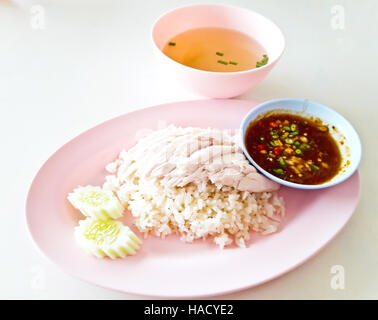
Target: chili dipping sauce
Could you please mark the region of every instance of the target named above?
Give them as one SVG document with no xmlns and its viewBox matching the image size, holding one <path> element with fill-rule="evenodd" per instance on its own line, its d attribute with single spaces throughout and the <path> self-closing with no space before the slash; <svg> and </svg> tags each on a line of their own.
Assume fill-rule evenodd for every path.
<svg viewBox="0 0 378 320">
<path fill-rule="evenodd" d="M 326 182 L 333 178 L 341 169 L 342 157 L 337 143 L 329 132 L 329 128 L 318 119 L 313 120 L 296 115 L 287 113 L 279 113 L 265 116 L 254 121 L 250 124 L 246 131 L 245 140 L 246 149 L 255 162 L 261 167 L 273 175 L 285 180 L 295 183 L 312 185 L 319 184 Z"/>
</svg>

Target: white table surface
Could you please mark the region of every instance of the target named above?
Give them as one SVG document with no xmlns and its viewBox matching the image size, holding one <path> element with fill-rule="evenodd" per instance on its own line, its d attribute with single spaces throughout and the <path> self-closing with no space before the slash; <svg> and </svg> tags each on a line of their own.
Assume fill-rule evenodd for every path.
<svg viewBox="0 0 378 320">
<path fill-rule="evenodd" d="M 161 0 L 140 1 L 26 0 L 9 1 L 0 0 L 0 134 L 2 142 L 1 162 L 2 172 L 0 186 L 1 203 L 0 245 L 1 251 L 0 274 L 0 299 L 140 299 L 140 297 L 111 291 L 85 283 L 66 274 L 42 256 L 32 242 L 26 230 L 24 210 L 26 195 L 32 179 L 45 160 L 64 143 L 89 128 L 106 120 L 134 109 L 168 102 L 199 99 L 162 75 L 154 57 L 150 40 L 150 25 L 160 14 L 175 7 L 200 1 Z M 267 78 L 255 88 L 238 98 L 259 101 L 283 97 L 299 97 L 312 99 L 328 105 L 340 112 L 353 123 L 361 137 L 364 149 L 361 167 L 362 191 L 361 201 L 352 219 L 335 240 L 313 258 L 290 273 L 263 285 L 219 298 L 234 299 L 378 299 L 378 239 L 377 144 L 378 114 L 377 109 L 378 3 L 374 1 L 312 1 L 236 0 L 229 3 L 252 9 L 269 17 L 281 27 L 286 37 L 287 49 L 282 59 Z M 331 268 L 334 264 L 343 266 L 345 273 L 345 287 L 342 291 L 331 288 Z M 33 11 L 30 6 L 40 4 L 45 12 L 45 24 L 43 29 L 32 28 Z M 340 30 L 332 23 L 336 4 L 341 5 L 345 13 L 345 28 Z"/>
</svg>

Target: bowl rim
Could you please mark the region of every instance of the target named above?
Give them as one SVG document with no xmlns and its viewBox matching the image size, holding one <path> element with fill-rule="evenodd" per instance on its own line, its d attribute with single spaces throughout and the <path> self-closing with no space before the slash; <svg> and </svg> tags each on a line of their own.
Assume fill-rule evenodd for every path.
<svg viewBox="0 0 378 320">
<path fill-rule="evenodd" d="M 293 98 L 282 98 L 280 99 L 274 99 L 259 104 L 252 108 L 245 116 L 241 122 L 239 131 L 240 145 L 245 156 L 254 167 L 268 178 L 282 185 L 298 189 L 313 190 L 331 187 L 343 182 L 352 176 L 358 168 L 361 162 L 362 154 L 362 146 L 360 138 L 356 130 L 348 120 L 335 110 L 325 105 L 315 101 L 307 99 Z M 289 101 L 307 103 L 313 103 L 319 105 L 328 113 L 333 113 L 347 123 L 351 130 L 351 134 L 355 136 L 356 140 L 356 144 L 351 152 L 358 152 L 358 158 L 348 166 L 348 171 L 342 176 L 338 173 L 330 180 L 320 184 L 312 185 L 295 183 L 276 177 L 257 164 L 247 150 L 245 144 L 245 132 L 249 124 L 254 120 L 247 120 L 252 112 L 256 113 L 256 117 L 272 110 L 285 110 L 285 108 L 274 108 L 268 111 L 257 112 L 260 110 L 269 105 L 281 102 L 287 102 Z M 337 177 L 340 179 L 333 179 Z"/>
<path fill-rule="evenodd" d="M 209 74 L 230 76 L 249 73 L 257 72 L 265 69 L 269 67 L 273 67 L 275 64 L 282 56 L 285 51 L 286 45 L 286 40 L 284 35 L 282 31 L 275 22 L 263 15 L 255 11 L 241 7 L 231 5 L 221 4 L 190 4 L 182 6 L 166 11 L 158 16 L 153 23 L 150 29 L 150 38 L 154 49 L 167 59 L 172 62 L 176 65 L 181 67 L 185 70 L 190 70 L 194 72 L 199 72 Z M 268 60 L 267 64 L 260 67 L 246 70 L 239 71 L 223 72 L 210 71 L 193 68 L 180 63 L 163 53 L 161 49 L 157 45 L 154 39 L 154 31 L 158 22 L 164 17 L 169 14 L 178 10 L 193 7 L 219 7 L 236 9 L 251 12 L 265 19 L 277 28 L 277 30 L 282 38 L 283 42 L 282 49 L 278 56 L 273 60 Z"/>
</svg>

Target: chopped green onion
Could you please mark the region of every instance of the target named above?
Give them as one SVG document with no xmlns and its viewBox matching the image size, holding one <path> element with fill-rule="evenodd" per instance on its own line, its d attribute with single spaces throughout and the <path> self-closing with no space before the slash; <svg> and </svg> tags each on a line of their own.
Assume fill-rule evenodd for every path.
<svg viewBox="0 0 378 320">
<path fill-rule="evenodd" d="M 314 170 L 318 171 L 320 168 L 317 166 L 313 164 L 310 164 L 310 165 Z"/>
<path fill-rule="evenodd" d="M 239 63 L 233 61 L 229 61 L 229 64 L 236 65 Z"/>
<path fill-rule="evenodd" d="M 279 139 L 279 136 L 275 134 L 276 135 L 272 135 L 272 138 L 275 139 Z"/>
<path fill-rule="evenodd" d="M 222 60 L 218 60 L 217 62 L 225 65 L 228 65 L 228 62 Z"/>
<path fill-rule="evenodd" d="M 279 168 L 277 169 L 273 169 L 274 173 L 279 174 L 277 175 L 282 175 L 283 174 L 283 170 Z"/>
<path fill-rule="evenodd" d="M 216 51 L 216 55 L 221 56 L 225 55 L 223 54 L 225 53 L 217 52 Z"/>
<path fill-rule="evenodd" d="M 302 151 L 300 149 L 296 149 L 295 152 L 297 155 L 302 155 Z"/>
<path fill-rule="evenodd" d="M 300 133 L 297 131 L 293 131 L 295 132 L 291 132 L 289 136 L 290 137 L 292 137 L 297 135 Z"/>
<path fill-rule="evenodd" d="M 297 125 L 295 124 L 291 124 L 290 128 L 292 132 L 293 131 L 296 131 L 297 129 Z"/>
<path fill-rule="evenodd" d="M 168 42 L 169 46 L 175 46 L 177 44 L 174 42 L 169 42 L 169 44 Z"/>
<path fill-rule="evenodd" d="M 269 59 L 267 55 L 265 54 L 264 54 L 262 59 L 261 60 L 261 61 L 256 62 L 256 68 L 263 66 L 267 64 Z"/>
<path fill-rule="evenodd" d="M 294 144 L 296 146 L 300 146 L 301 144 L 299 141 L 295 141 Z"/>
<path fill-rule="evenodd" d="M 264 141 L 266 139 L 264 137 L 260 137 L 260 141 Z"/>
<path fill-rule="evenodd" d="M 270 145 L 273 147 L 277 146 L 276 145 L 273 141 L 270 141 Z"/>
<path fill-rule="evenodd" d="M 286 131 L 290 131 L 290 127 L 286 126 L 285 126 L 282 128 Z"/>
</svg>

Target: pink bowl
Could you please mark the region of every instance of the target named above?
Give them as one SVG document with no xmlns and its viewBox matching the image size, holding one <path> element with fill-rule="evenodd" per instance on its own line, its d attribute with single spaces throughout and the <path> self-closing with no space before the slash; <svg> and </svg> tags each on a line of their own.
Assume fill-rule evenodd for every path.
<svg viewBox="0 0 378 320">
<path fill-rule="evenodd" d="M 191 91 L 206 97 L 215 98 L 230 98 L 242 94 L 262 81 L 277 62 L 281 56 L 284 50 L 285 44 L 284 36 L 280 30 L 273 22 L 261 15 L 252 11 L 237 7 L 221 5 L 192 5 L 175 9 L 159 17 L 152 27 L 152 38 L 154 47 L 164 71 L 168 70 L 173 77 L 180 82 Z M 269 58 L 269 63 L 262 67 L 245 71 L 233 72 L 212 72 L 195 69 L 181 64 L 166 56 L 162 51 L 165 44 L 174 36 L 187 30 L 202 27 L 218 27 L 236 30 L 250 36 L 256 40 L 265 48 Z"/>
</svg>

